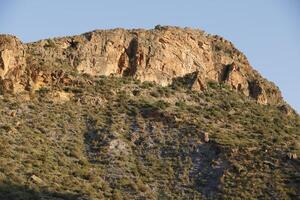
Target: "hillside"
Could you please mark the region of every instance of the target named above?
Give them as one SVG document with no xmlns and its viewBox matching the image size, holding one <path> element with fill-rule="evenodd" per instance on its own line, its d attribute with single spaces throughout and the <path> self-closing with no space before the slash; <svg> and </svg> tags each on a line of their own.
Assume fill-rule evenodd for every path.
<svg viewBox="0 0 300 200">
<path fill-rule="evenodd" d="M 218 36 L 213 36 L 197 30 L 158 26 L 152 30 L 128 30 L 120 29 L 88 32 L 83 35 L 43 40 L 34 43 L 24 44 L 13 36 L 0 35 L 0 84 L 1 88 L 0 103 L 0 199 L 181 199 L 296 199 L 300 197 L 300 117 L 282 98 L 279 89 L 272 83 L 265 79 L 251 67 L 246 57 L 229 42 Z"/>
</svg>

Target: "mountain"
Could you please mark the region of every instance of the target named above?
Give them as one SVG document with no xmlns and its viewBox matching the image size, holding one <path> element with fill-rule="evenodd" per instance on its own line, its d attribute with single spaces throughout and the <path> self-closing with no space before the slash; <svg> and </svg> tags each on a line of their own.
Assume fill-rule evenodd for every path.
<svg viewBox="0 0 300 200">
<path fill-rule="evenodd" d="M 157 25 L 153 30 L 132 29 L 97 30 L 80 35 L 50 39 L 24 44 L 16 37 L 9 35 L 0 35 L 0 153 L 0 199 L 296 199 L 300 197 L 299 185 L 300 171 L 300 117 L 283 99 L 279 88 L 261 76 L 249 63 L 245 55 L 234 47 L 232 43 L 219 36 L 210 35 L 200 30 Z"/>
</svg>

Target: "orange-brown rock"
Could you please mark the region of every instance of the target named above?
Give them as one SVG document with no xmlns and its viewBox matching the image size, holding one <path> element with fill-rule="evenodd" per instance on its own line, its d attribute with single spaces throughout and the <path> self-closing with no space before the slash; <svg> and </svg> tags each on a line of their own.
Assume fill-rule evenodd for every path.
<svg viewBox="0 0 300 200">
<path fill-rule="evenodd" d="M 25 54 L 25 48 L 24 46 L 16 37 L 8 35 L 0 35 L 0 83 L 1 93 L 6 92 L 10 92 L 14 90 L 19 90 L 21 87 L 21 91 L 23 88 L 20 82 L 20 78 L 24 71 L 26 65 Z"/>
<path fill-rule="evenodd" d="M 233 62 L 234 63 L 225 66 L 221 74 L 221 80 L 219 81 L 223 81 L 231 86 L 234 90 L 239 91 L 243 93 L 248 96 L 249 94 L 249 88 L 248 81 L 246 77 L 241 71 L 239 66 L 238 66 Z"/>
<path fill-rule="evenodd" d="M 205 80 L 206 79 L 202 76 L 206 76 L 204 74 L 198 71 L 196 71 L 193 80 L 192 78 L 191 90 L 196 91 L 203 91 L 207 88 Z"/>
<path fill-rule="evenodd" d="M 131 76 L 142 81 L 152 81 L 164 86 L 171 84 L 176 79 L 191 74 L 195 74 L 190 82 L 191 89 L 199 91 L 205 90 L 207 81 L 214 81 L 227 84 L 233 89 L 255 99 L 261 104 L 276 104 L 283 101 L 280 92 L 276 86 L 263 78 L 252 68 L 244 55 L 234 47 L 232 43 L 218 36 L 209 35 L 202 31 L 188 28 L 168 27 L 157 26 L 155 29 L 149 30 L 138 29 L 128 30 L 123 29 L 103 30 L 98 30 L 75 36 L 43 40 L 33 43 L 23 44 L 13 36 L 0 35 L 0 76 L 3 84 L 9 80 L 13 85 L 6 84 L 5 90 L 19 91 L 23 89 L 37 89 L 48 84 L 70 82 L 69 75 L 63 72 L 70 70 L 75 70 L 80 73 L 85 73 L 95 76 L 103 75 L 126 76 Z"/>
</svg>

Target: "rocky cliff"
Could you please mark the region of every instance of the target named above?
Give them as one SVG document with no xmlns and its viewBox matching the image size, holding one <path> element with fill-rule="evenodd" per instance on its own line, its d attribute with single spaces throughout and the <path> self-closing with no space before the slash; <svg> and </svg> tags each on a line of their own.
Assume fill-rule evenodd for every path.
<svg viewBox="0 0 300 200">
<path fill-rule="evenodd" d="M 250 65 L 245 56 L 229 42 L 218 36 L 212 36 L 198 30 L 158 26 L 152 30 L 129 30 L 119 29 L 103 31 L 95 31 L 76 36 L 51 39 L 25 44 L 13 36 L 0 35 L 0 97 L 0 200 L 25 199 L 46 199 L 50 200 L 67 199 L 77 200 L 120 199 L 205 199 L 300 199 L 300 118 L 283 100 L 277 87 L 260 76 Z"/>
<path fill-rule="evenodd" d="M 103 75 L 130 76 L 142 81 L 152 81 L 164 86 L 170 85 L 178 77 L 194 77 L 189 81 L 191 89 L 200 91 L 205 90 L 207 83 L 211 81 L 227 84 L 233 89 L 255 99 L 262 104 L 282 104 L 283 100 L 279 89 L 272 83 L 266 80 L 252 68 L 244 54 L 237 50 L 232 43 L 218 36 L 209 35 L 202 31 L 186 28 L 156 26 L 153 30 L 134 29 L 130 30 L 121 29 L 105 30 L 98 30 L 75 36 L 43 40 L 32 43 L 24 44 L 14 36 L 0 35 L 0 61 L 1 93 L 10 92 L 19 92 L 25 90 L 36 90 L 43 86 L 60 82 L 72 84 L 72 72 L 85 73 L 95 76 Z"/>
</svg>

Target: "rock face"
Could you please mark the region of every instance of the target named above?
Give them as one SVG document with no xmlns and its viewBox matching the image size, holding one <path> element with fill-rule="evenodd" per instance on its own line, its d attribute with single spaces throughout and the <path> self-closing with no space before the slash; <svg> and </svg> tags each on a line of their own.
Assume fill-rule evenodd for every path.
<svg viewBox="0 0 300 200">
<path fill-rule="evenodd" d="M 25 54 L 25 50 L 24 46 L 16 37 L 12 36 L 4 35 L 0 35 L 0 91 L 1 93 L 15 91 L 19 89 L 21 76 L 23 73 L 26 65 Z"/>
<path fill-rule="evenodd" d="M 227 84 L 233 89 L 255 99 L 261 104 L 278 104 L 283 101 L 279 89 L 273 84 L 264 79 L 252 68 L 244 55 L 234 47 L 232 43 L 218 36 L 213 36 L 199 30 L 184 28 L 158 26 L 151 30 L 136 29 L 132 30 L 119 29 L 107 30 L 99 30 L 76 36 L 44 40 L 32 43 L 23 44 L 16 38 L 12 36 L 0 35 L 0 72 L 2 93 L 7 92 L 16 92 L 24 90 L 33 90 L 54 82 L 71 82 L 67 71 L 71 69 L 81 73 L 85 73 L 95 76 L 103 75 L 126 76 L 131 76 L 142 81 L 152 81 L 165 86 L 172 84 L 175 78 L 183 77 L 189 74 L 195 74 L 191 80 L 191 89 L 199 91 L 205 90 L 207 81 L 213 81 Z"/>
</svg>

